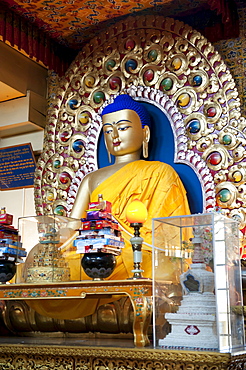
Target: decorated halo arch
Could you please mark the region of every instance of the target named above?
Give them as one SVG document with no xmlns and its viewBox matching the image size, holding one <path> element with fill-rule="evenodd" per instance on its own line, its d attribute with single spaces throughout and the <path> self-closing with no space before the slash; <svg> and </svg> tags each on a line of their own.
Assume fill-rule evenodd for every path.
<svg viewBox="0 0 246 370">
<path fill-rule="evenodd" d="M 206 165 L 205 161 L 196 153 L 188 149 L 187 145 L 188 139 L 186 135 L 185 123 L 178 109 L 171 99 L 161 91 L 148 87 L 139 86 L 137 87 L 133 86 L 122 92 L 129 95 L 136 100 L 153 104 L 165 114 L 168 119 L 173 131 L 175 148 L 174 155 L 174 163 L 183 163 L 191 167 L 198 177 L 203 190 L 202 192 L 203 196 L 203 206 L 204 210 L 214 209 L 215 205 L 215 192 L 213 179 Z M 71 212 L 79 186 L 84 176 L 88 173 L 87 168 L 82 168 L 77 171 L 71 183 L 68 193 L 67 204 L 67 210 Z M 97 147 L 97 141 L 92 142 L 90 139 L 88 150 L 95 154 Z M 111 96 L 109 100 L 105 102 L 99 110 L 99 114 L 105 106 L 113 102 L 116 96 Z M 101 122 L 100 114 L 96 119 L 96 126 L 93 122 L 93 127 L 98 127 L 98 123 Z M 94 168 L 97 169 L 97 164 L 94 160 Z"/>
<path fill-rule="evenodd" d="M 43 152 L 38 163 L 35 176 L 35 201 L 37 214 L 48 214 L 52 212 L 69 216 L 79 185 L 86 173 L 97 169 L 97 146 L 101 128 L 100 109 L 117 95 L 124 92 L 141 101 L 147 101 L 155 105 L 165 113 L 172 127 L 175 139 L 175 162 L 188 164 L 196 173 L 202 186 L 204 211 L 209 211 L 217 205 L 226 215 L 238 218 L 243 228 L 246 218 L 245 198 L 246 190 L 245 186 L 246 172 L 245 160 L 246 154 L 245 121 L 240 112 L 240 103 L 233 79 L 227 67 L 214 47 L 199 33 L 183 23 L 173 19 L 156 16 L 128 17 L 111 27 L 100 37 L 95 38 L 83 48 L 68 70 L 65 76 L 61 79 L 52 103 L 48 111 Z"/>
</svg>

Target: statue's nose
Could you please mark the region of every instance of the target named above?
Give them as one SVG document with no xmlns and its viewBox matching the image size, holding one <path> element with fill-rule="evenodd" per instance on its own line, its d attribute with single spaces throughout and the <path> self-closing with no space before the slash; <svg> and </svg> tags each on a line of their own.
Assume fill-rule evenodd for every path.
<svg viewBox="0 0 246 370">
<path fill-rule="evenodd" d="M 118 137 L 118 131 L 117 127 L 113 125 L 113 129 L 112 136 L 114 138 Z"/>
</svg>

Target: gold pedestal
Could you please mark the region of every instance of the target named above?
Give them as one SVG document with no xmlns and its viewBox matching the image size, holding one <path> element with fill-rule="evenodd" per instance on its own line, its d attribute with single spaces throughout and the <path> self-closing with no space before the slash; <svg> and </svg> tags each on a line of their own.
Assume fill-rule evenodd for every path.
<svg viewBox="0 0 246 370">
<path fill-rule="evenodd" d="M 42 346 L 4 345 L 0 347 L 0 369 L 19 370 L 35 369 L 58 370 L 114 370 L 118 369 L 123 370 L 134 370 L 138 369 L 149 370 L 164 370 L 168 369 L 177 370 L 188 370 L 192 369 L 199 370 L 224 370 L 228 369 L 232 370 L 241 369 L 243 364 L 246 360 L 244 356 L 237 356 L 233 357 L 229 354 L 224 354 L 209 352 L 171 351 L 164 350 L 144 349 L 115 348 L 105 347 L 77 347 L 55 346 Z"/>
<path fill-rule="evenodd" d="M 116 301 L 99 306 L 94 314 L 76 319 L 57 319 L 41 315 L 33 309 L 24 300 L 6 300 L 0 313 L 0 318 L 3 322 L 9 331 L 20 336 L 33 336 L 37 337 L 41 336 L 68 337 L 74 336 L 87 337 L 92 337 L 94 332 L 97 338 L 106 336 L 111 336 L 119 338 L 133 337 L 133 318 L 134 314 L 132 305 L 128 297 L 123 297 Z"/>
</svg>

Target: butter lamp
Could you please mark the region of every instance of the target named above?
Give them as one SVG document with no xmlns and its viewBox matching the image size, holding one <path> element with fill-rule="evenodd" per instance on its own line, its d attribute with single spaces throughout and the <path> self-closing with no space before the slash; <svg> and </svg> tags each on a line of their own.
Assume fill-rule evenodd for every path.
<svg viewBox="0 0 246 370">
<path fill-rule="evenodd" d="M 131 203 L 130 203 L 126 209 L 126 218 L 130 225 L 130 226 L 134 228 L 134 236 L 130 240 L 132 246 L 134 263 L 133 264 L 133 275 L 132 279 L 138 279 L 143 278 L 142 274 L 143 270 L 141 269 L 142 257 L 142 245 L 143 239 L 140 235 L 140 229 L 143 225 L 147 218 L 148 214 L 147 210 L 144 204 L 140 200 L 136 199 Z"/>
</svg>

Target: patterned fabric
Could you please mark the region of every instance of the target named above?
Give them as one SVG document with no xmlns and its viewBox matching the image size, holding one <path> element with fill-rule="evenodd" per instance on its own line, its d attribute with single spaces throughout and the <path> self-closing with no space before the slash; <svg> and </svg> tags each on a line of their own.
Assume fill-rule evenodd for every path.
<svg viewBox="0 0 246 370">
<path fill-rule="evenodd" d="M 153 14 L 173 17 L 182 21 L 203 34 L 211 42 L 238 36 L 238 23 L 234 16 L 237 12 L 233 0 L 184 0 L 180 1 L 172 0 L 145 0 L 138 3 L 134 0 L 117 1 L 113 0 L 93 0 L 82 2 L 75 0 L 59 0 L 54 1 L 48 0 L 0 0 L 0 39 L 21 51 L 36 61 L 40 62 L 51 70 L 57 71 L 62 76 L 75 56 L 75 50 L 81 49 L 84 43 L 127 15 L 133 15 Z"/>
<path fill-rule="evenodd" d="M 135 0 L 126 0 L 122 1 L 116 0 L 91 0 L 82 2 L 78 0 L 34 0 L 30 1 L 24 0 L 2 0 L 6 3 L 13 9 L 31 22 L 33 22 L 41 29 L 60 42 L 74 48 L 79 45 L 80 48 L 82 42 L 93 37 L 95 33 L 101 31 L 101 23 L 107 28 L 112 23 L 120 20 L 123 16 L 136 14 L 141 15 L 147 11 L 147 15 L 153 12 L 160 15 L 174 17 L 180 15 L 195 14 L 193 12 L 205 7 L 215 10 L 213 13 L 221 14 L 222 16 L 219 23 L 229 23 L 231 16 L 231 10 L 228 4 L 232 4 L 232 0 L 184 0 L 180 1 L 172 0 L 145 0 L 138 2 Z M 204 24 L 204 14 L 201 13 L 199 23 Z M 100 29 L 96 26 L 100 23 Z"/>
<path fill-rule="evenodd" d="M 66 47 L 60 45 L 55 41 L 50 38 L 47 34 L 31 23 L 17 14 L 4 3 L 0 1 L 0 40 L 9 44 L 31 58 L 62 75 L 66 70 L 76 54 L 69 50 L 69 52 Z"/>
<path fill-rule="evenodd" d="M 0 0 L 0 40 L 6 42 L 24 52 L 31 58 L 41 62 L 51 70 L 55 71 L 62 75 L 75 56 L 71 48 L 79 49 L 86 40 L 91 38 L 103 28 L 97 26 L 99 22 L 106 27 L 128 14 L 138 14 L 146 12 L 150 15 L 150 9 L 156 13 L 180 19 L 202 33 L 211 43 L 221 40 L 214 45 L 224 58 L 228 65 L 236 81 L 242 104 L 245 100 L 246 96 L 245 80 L 246 68 L 245 54 L 246 46 L 245 36 L 246 32 L 246 5 L 244 0 L 236 0 L 240 21 L 240 39 L 237 34 L 237 24 L 235 20 L 235 9 L 232 9 L 232 2 L 223 0 L 184 0 L 180 1 L 172 0 L 157 0 L 149 1 L 145 0 L 138 4 L 135 0 L 125 0 L 121 2 L 113 0 L 94 0 L 86 1 L 82 4 L 77 0 L 34 0 L 30 1 L 24 0 Z M 63 49 L 51 39 L 70 47 L 70 49 Z M 221 18 L 216 18 L 214 13 L 221 14 Z M 243 106 L 243 114 L 245 115 L 246 110 Z M 25 18 L 18 17 L 17 13 Z"/>
<path fill-rule="evenodd" d="M 139 2 L 132 0 L 118 1 L 120 0 L 96 0 L 84 1 L 72 0 L 68 1 L 52 0 L 32 0 L 31 2 L 23 0 L 4 0 L 12 7 L 21 14 L 28 18 L 29 20 L 37 22 L 39 26 L 47 31 L 53 30 L 53 34 L 57 39 L 61 34 L 65 39 L 79 28 L 83 29 L 95 24 L 109 19 L 136 12 L 143 9 L 156 6 L 161 2 L 157 1 L 150 2 L 146 0 Z M 162 4 L 171 4 L 172 12 L 185 10 L 190 7 L 196 7 L 208 0 L 183 0 L 183 2 L 170 0 L 161 0 Z"/>
</svg>

